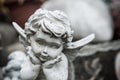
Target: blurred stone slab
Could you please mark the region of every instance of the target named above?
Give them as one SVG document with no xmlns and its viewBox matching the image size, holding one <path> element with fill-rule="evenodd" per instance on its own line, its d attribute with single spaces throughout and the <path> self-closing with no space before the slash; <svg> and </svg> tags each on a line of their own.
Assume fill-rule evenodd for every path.
<svg viewBox="0 0 120 80">
<path fill-rule="evenodd" d="M 0 67 L 0 80 L 4 80 L 2 78 L 2 71 Z"/>
<path fill-rule="evenodd" d="M 106 42 L 102 43 L 94 44 L 87 45 L 80 50 L 80 54 L 76 55 L 79 56 L 89 56 L 97 53 L 98 52 L 103 52 L 112 51 L 110 50 L 115 51 L 120 49 L 120 40 L 115 40 L 117 41 Z"/>
<path fill-rule="evenodd" d="M 115 41 L 103 43 L 88 45 L 81 49 L 79 54 L 75 55 L 78 56 L 74 59 L 73 64 L 74 62 L 75 72 L 75 80 L 117 80 L 116 77 L 114 68 L 115 66 L 114 67 L 115 58 L 117 54 L 120 50 L 120 40 L 116 41 Z"/>
</svg>

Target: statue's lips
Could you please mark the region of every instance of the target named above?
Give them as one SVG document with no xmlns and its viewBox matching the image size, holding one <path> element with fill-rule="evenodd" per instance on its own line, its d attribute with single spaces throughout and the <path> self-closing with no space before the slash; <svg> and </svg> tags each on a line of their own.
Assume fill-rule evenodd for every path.
<svg viewBox="0 0 120 80">
<path fill-rule="evenodd" d="M 53 58 L 48 55 L 49 54 L 44 53 L 40 53 L 35 55 L 40 61 L 47 61 Z"/>
</svg>

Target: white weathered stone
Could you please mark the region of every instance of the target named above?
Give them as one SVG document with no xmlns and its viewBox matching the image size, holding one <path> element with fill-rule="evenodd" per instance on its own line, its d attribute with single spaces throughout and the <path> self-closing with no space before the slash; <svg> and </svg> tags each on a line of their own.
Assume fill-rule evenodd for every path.
<svg viewBox="0 0 120 80">
<path fill-rule="evenodd" d="M 68 65 L 69 57 L 68 59 L 63 51 L 66 49 L 66 51 L 73 49 L 72 50 L 80 48 L 86 44 L 90 42 L 94 39 L 95 35 L 93 34 L 80 40 L 73 42 L 72 43 L 73 36 L 73 32 L 70 26 L 69 20 L 65 14 L 63 12 L 59 11 L 50 11 L 43 9 L 38 9 L 28 20 L 25 24 L 25 29 L 20 28 L 20 27 L 17 23 L 13 22 L 13 24 L 15 28 L 19 33 L 21 37 L 20 36 L 21 43 L 22 41 L 25 46 L 27 51 L 26 52 L 26 56 L 24 57 L 21 56 L 20 59 L 23 58 L 24 58 L 21 64 L 18 65 L 14 65 L 11 63 L 15 62 L 15 64 L 16 64 L 16 61 L 19 60 L 18 55 L 14 55 L 12 54 L 8 57 L 11 59 L 7 66 L 6 65 L 4 72 L 6 69 L 11 71 L 10 74 L 14 79 L 18 78 L 13 76 L 19 76 L 21 80 L 36 80 L 37 76 L 39 76 L 39 73 L 41 70 L 42 69 L 45 76 L 46 80 L 68 80 L 68 73 L 69 73 L 68 69 L 70 69 Z M 16 68 L 20 66 L 20 70 L 16 72 L 11 70 Z M 19 73 L 18 75 L 14 74 L 18 72 Z M 42 80 L 41 78 L 40 80 Z M 72 67 L 71 68 L 72 70 Z"/>
</svg>

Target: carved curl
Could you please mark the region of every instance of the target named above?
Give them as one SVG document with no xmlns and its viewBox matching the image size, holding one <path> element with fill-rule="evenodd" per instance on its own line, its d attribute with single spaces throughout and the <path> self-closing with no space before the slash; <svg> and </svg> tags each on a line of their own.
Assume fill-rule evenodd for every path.
<svg viewBox="0 0 120 80">
<path fill-rule="evenodd" d="M 37 31 L 41 29 L 42 31 L 51 35 L 51 36 L 63 38 L 63 41 L 64 39 L 66 43 L 67 41 L 67 43 L 72 41 L 73 35 L 72 37 L 73 32 L 70 27 L 70 23 L 67 16 L 62 12 L 57 10 L 58 11 L 49 11 L 42 9 L 38 9 L 28 20 L 25 24 L 25 32 L 27 36 L 28 40 L 29 39 L 29 35 L 31 35 L 35 33 Z"/>
</svg>

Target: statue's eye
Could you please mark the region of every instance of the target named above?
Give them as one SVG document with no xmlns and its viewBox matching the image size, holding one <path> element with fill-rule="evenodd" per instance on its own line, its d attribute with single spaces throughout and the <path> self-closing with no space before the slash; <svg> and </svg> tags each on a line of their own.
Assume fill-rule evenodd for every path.
<svg viewBox="0 0 120 80">
<path fill-rule="evenodd" d="M 49 47 L 57 49 L 58 48 L 60 47 L 53 45 L 52 45 Z"/>
<path fill-rule="evenodd" d="M 45 43 L 45 41 L 40 39 L 39 39 L 35 41 L 39 44 L 40 44 L 44 45 Z"/>
<path fill-rule="evenodd" d="M 52 43 L 51 45 L 50 43 L 50 47 L 56 49 L 60 48 L 61 45 Z"/>
</svg>

